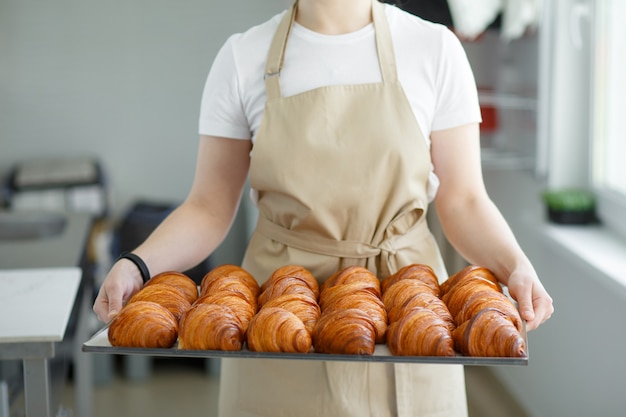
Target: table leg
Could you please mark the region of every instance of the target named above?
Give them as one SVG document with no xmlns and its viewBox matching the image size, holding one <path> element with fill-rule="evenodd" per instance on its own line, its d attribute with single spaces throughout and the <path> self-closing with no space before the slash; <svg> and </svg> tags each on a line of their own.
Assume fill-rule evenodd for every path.
<svg viewBox="0 0 626 417">
<path fill-rule="evenodd" d="M 9 400 L 8 385 L 6 381 L 0 380 L 0 417 L 10 417 L 9 410 Z"/>
<path fill-rule="evenodd" d="M 41 359 L 23 359 L 26 412 L 26 417 L 50 417 L 50 381 L 48 365 L 48 360 L 45 358 Z"/>
</svg>

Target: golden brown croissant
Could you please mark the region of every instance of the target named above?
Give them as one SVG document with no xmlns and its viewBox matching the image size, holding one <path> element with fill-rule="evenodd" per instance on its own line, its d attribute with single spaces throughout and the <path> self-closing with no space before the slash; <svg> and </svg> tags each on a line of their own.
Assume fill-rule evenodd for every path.
<svg viewBox="0 0 626 417">
<path fill-rule="evenodd" d="M 379 296 L 377 294 L 377 289 L 368 282 L 352 282 L 350 283 L 337 285 L 325 288 L 320 295 L 319 303 L 322 310 L 323 311 L 339 299 L 351 296 L 363 297 L 380 300 Z"/>
<path fill-rule="evenodd" d="M 241 294 L 229 292 L 225 294 L 212 294 L 200 297 L 195 304 L 205 303 L 208 304 L 214 304 L 226 307 L 228 307 L 241 323 L 242 329 L 245 333 L 249 325 L 250 321 L 256 312 L 256 308 L 247 301 Z"/>
<path fill-rule="evenodd" d="M 474 265 L 471 265 L 466 267 L 449 278 L 444 282 L 440 286 L 442 298 L 454 287 L 462 283 L 466 283 L 470 281 L 475 281 L 483 283 L 493 288 L 498 292 L 502 292 L 502 288 L 494 274 L 487 268 Z"/>
<path fill-rule="evenodd" d="M 370 319 L 374 326 L 376 332 L 375 343 L 384 343 L 388 324 L 387 312 L 383 303 L 379 298 L 369 292 L 350 292 L 349 288 L 352 284 L 333 286 L 332 289 L 347 289 L 344 293 L 334 292 L 333 294 L 341 295 L 325 303 L 324 314 L 329 314 L 337 310 L 357 309 L 365 313 Z"/>
<path fill-rule="evenodd" d="M 179 292 L 176 288 L 166 284 L 155 284 L 145 286 L 129 299 L 129 303 L 140 301 L 150 301 L 155 302 L 165 307 L 179 320 L 186 311 L 192 306 L 183 293 Z"/>
<path fill-rule="evenodd" d="M 243 283 L 238 278 L 232 277 L 224 277 L 226 278 L 219 279 L 212 282 L 211 285 L 206 287 L 206 291 L 202 293 L 201 297 L 209 295 L 214 295 L 219 294 L 223 295 L 228 294 L 234 294 L 245 299 L 256 311 L 258 308 L 257 298 L 249 287 Z"/>
<path fill-rule="evenodd" d="M 474 356 L 493 357 L 527 357 L 525 341 L 508 316 L 500 310 L 493 308 L 487 308 L 480 311 L 469 320 L 465 322 L 461 325 L 453 332 L 453 336 L 456 348 L 466 355 Z"/>
<path fill-rule="evenodd" d="M 508 297 L 502 293 L 491 290 L 484 290 L 479 289 L 467 295 L 461 308 L 456 313 L 455 322 L 459 323 L 463 323 L 476 315 L 482 310 L 488 308 L 495 308 L 507 315 L 518 331 L 522 331 L 523 327 L 523 323 L 521 318 L 517 309 Z"/>
<path fill-rule="evenodd" d="M 175 344 L 178 331 L 178 321 L 170 311 L 164 307 L 156 303 L 147 301 L 137 301 L 126 305 L 112 321 L 108 329 L 108 339 L 112 346 L 117 346 L 143 348 L 170 348 Z"/>
<path fill-rule="evenodd" d="M 421 281 L 431 289 L 434 295 L 439 296 L 440 294 L 440 286 L 436 275 L 430 266 L 423 264 L 411 264 L 402 268 L 382 281 L 382 292 L 385 293 L 390 286 L 401 280 L 410 279 Z"/>
<path fill-rule="evenodd" d="M 287 294 L 271 299 L 264 304 L 263 308 L 271 308 L 273 307 L 282 308 L 295 314 L 303 323 L 306 329 L 312 336 L 316 324 L 321 314 L 320 308 L 316 301 L 311 298 L 309 295 L 297 294 Z"/>
<path fill-rule="evenodd" d="M 509 298 L 502 293 L 502 288 L 491 271 L 482 267 L 470 266 L 451 277 L 442 298 L 447 305 L 457 324 L 457 328 L 453 333 L 456 349 L 465 354 L 476 356 L 507 356 L 522 357 L 526 356 L 524 339 L 522 335 L 523 323 L 515 306 Z"/>
<path fill-rule="evenodd" d="M 154 276 L 144 285 L 146 286 L 158 284 L 166 284 L 174 287 L 182 293 L 191 305 L 198 297 L 198 288 L 196 283 L 188 276 L 179 272 L 169 271 Z"/>
<path fill-rule="evenodd" d="M 268 287 L 274 284 L 275 281 L 281 277 L 286 276 L 290 276 L 298 278 L 306 283 L 313 293 L 315 300 L 318 299 L 320 290 L 319 285 L 316 279 L 309 270 L 301 266 L 295 265 L 288 265 L 276 269 L 265 283 L 261 287 L 261 293 Z"/>
<path fill-rule="evenodd" d="M 306 329 L 302 321 L 293 313 L 284 309 L 276 307 L 263 307 L 253 318 L 248 329 L 247 338 L 248 347 L 251 351 L 264 352 L 277 352 L 306 353 L 311 350 L 312 340 L 310 333 Z"/>
<path fill-rule="evenodd" d="M 241 349 L 244 341 L 244 332 L 240 321 L 230 308 L 221 305 L 205 303 L 195 303 L 181 319 L 179 331 L 179 348 L 191 350 L 213 350 L 236 351 Z"/>
<path fill-rule="evenodd" d="M 264 289 L 258 298 L 259 306 L 262 306 L 270 300 L 287 294 L 301 294 L 309 297 L 313 301 L 317 300 L 315 294 L 304 280 L 295 276 L 283 275 L 285 276 L 279 276 L 273 279 L 271 283 L 265 286 Z"/>
<path fill-rule="evenodd" d="M 316 353 L 340 354 L 373 355 L 375 348 L 376 331 L 374 323 L 368 315 L 359 309 L 349 309 L 345 310 L 335 310 L 329 313 L 323 314 L 318 321 L 312 342 Z"/>
<path fill-rule="evenodd" d="M 441 317 L 431 310 L 426 308 L 414 308 L 404 314 L 401 319 L 391 324 L 389 327 L 387 335 L 387 341 L 390 351 L 393 355 L 414 356 L 455 356 L 454 343 L 450 332 L 445 321 Z"/>
<path fill-rule="evenodd" d="M 393 323 L 400 320 L 407 313 L 416 308 L 425 308 L 429 309 L 438 315 L 443 320 L 450 331 L 454 330 L 456 326 L 453 318 L 448 309 L 443 301 L 429 292 L 406 292 L 394 299 L 388 297 L 388 303 L 386 306 L 388 314 L 389 322 Z"/>
<path fill-rule="evenodd" d="M 371 284 L 369 285 L 379 298 L 381 295 L 381 283 L 377 276 L 367 269 L 359 266 L 350 266 L 338 271 L 327 279 L 322 285 L 322 291 L 327 289 L 336 285 L 348 284 L 357 282 Z"/>
<path fill-rule="evenodd" d="M 214 286 L 214 281 L 226 278 L 231 278 L 244 284 L 249 290 L 255 299 L 260 292 L 260 288 L 257 282 L 251 274 L 244 269 L 238 266 L 229 264 L 225 264 L 217 267 L 208 272 L 203 278 L 201 282 L 200 293 L 202 295 L 206 295 L 211 291 L 210 287 Z"/>
<path fill-rule="evenodd" d="M 432 288 L 423 282 L 419 280 L 408 279 L 399 281 L 388 287 L 384 293 L 382 299 L 388 310 L 397 305 L 402 304 L 414 295 L 420 293 L 426 293 L 438 298 L 432 291 Z"/>
</svg>

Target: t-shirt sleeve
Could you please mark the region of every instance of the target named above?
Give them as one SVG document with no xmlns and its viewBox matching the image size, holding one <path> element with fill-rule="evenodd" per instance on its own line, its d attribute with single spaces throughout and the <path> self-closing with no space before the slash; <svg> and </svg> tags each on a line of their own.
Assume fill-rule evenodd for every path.
<svg viewBox="0 0 626 417">
<path fill-rule="evenodd" d="M 208 75 L 204 88 L 201 101 L 199 124 L 199 134 L 204 135 L 217 136 L 238 139 L 250 139 L 251 135 L 250 129 L 244 113 L 239 86 L 237 68 L 233 46 L 235 34 L 224 44 L 216 56 Z"/>
<path fill-rule="evenodd" d="M 432 130 L 441 130 L 455 127 L 471 123 L 480 123 L 482 120 L 475 79 L 465 51 L 461 43 L 454 33 L 446 28 L 442 33 L 442 47 L 436 81 L 438 94 L 432 126 Z"/>
</svg>

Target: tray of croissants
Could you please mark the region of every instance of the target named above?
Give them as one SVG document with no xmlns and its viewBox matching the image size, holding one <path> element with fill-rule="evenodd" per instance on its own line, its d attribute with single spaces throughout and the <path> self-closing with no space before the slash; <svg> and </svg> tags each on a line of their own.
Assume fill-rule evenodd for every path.
<svg viewBox="0 0 626 417">
<path fill-rule="evenodd" d="M 153 356 L 298 359 L 332 361 L 422 362 L 476 365 L 527 365 L 528 353 L 525 325 L 514 303 L 489 269 L 471 264 L 440 283 L 430 266 L 422 264 L 407 265 L 382 281 L 365 267 L 351 266 L 338 271 L 321 284 L 305 267 L 290 264 L 276 269 L 262 285 L 247 271 L 236 265 L 224 264 L 210 270 L 198 284 L 185 274 L 171 271 L 154 276 L 128 301 L 115 318 L 83 345 L 83 351 L 116 354 L 139 354 Z"/>
</svg>

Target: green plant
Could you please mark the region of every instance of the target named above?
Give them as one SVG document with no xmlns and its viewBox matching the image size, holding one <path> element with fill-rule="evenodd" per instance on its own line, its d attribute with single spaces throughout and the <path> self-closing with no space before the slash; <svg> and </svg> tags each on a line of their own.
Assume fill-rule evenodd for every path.
<svg viewBox="0 0 626 417">
<path fill-rule="evenodd" d="M 595 197 L 590 191 L 579 189 L 562 189 L 558 190 L 552 190 L 544 192 L 542 196 L 544 201 L 549 209 L 555 211 L 568 211 L 572 212 L 589 211 L 595 209 Z"/>
</svg>

